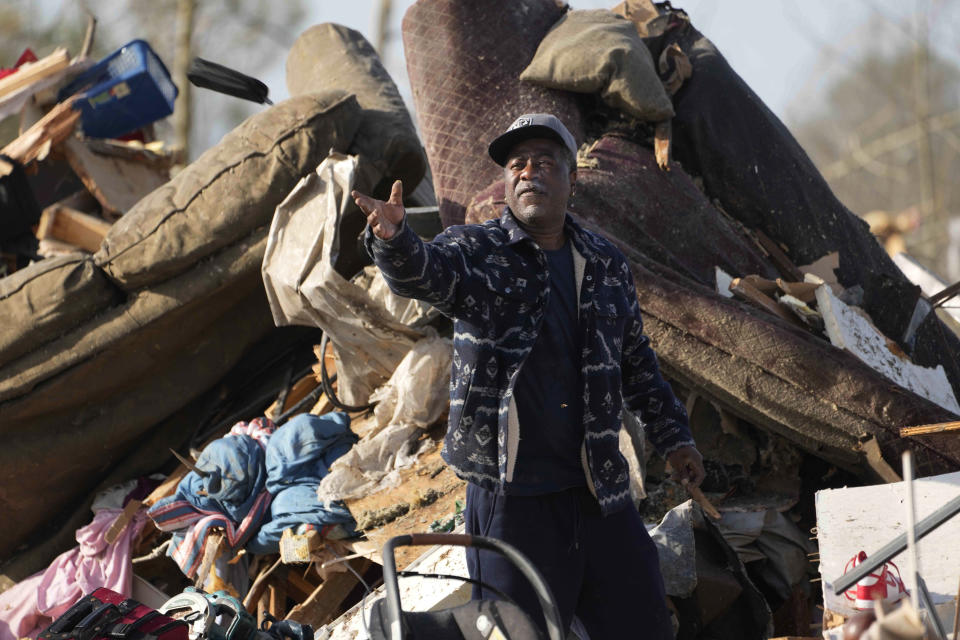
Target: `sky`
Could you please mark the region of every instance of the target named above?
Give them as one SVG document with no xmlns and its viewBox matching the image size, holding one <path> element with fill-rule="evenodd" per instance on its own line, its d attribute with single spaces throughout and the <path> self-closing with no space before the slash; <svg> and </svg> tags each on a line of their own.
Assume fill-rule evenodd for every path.
<svg viewBox="0 0 960 640">
<path fill-rule="evenodd" d="M 856 53 L 867 45 L 882 50 L 910 40 L 915 12 L 928 22 L 931 42 L 956 56 L 958 25 L 942 19 L 948 12 L 947 6 L 952 0 L 766 0 L 679 0 L 673 5 L 688 11 L 693 25 L 713 41 L 735 69 L 774 112 L 789 124 L 810 112 L 811 105 L 823 100 L 823 90 L 833 75 L 847 66 Z M 337 22 L 358 30 L 371 39 L 373 15 L 380 3 L 376 0 L 315 0 L 311 5 L 308 23 Z M 400 20 L 413 0 L 394 0 L 391 27 L 392 43 L 385 55 L 387 67 L 409 104 L 410 91 L 406 78 L 400 34 Z M 568 0 L 574 9 L 610 8 L 619 0 Z M 269 83 L 273 96 L 287 96 L 281 68 L 270 73 Z"/>
<path fill-rule="evenodd" d="M 960 48 L 957 36 L 960 31 L 960 2 L 953 0 L 675 0 L 674 5 L 687 11 L 694 26 L 711 39 L 745 81 L 788 126 L 794 126 L 825 103 L 825 87 L 865 49 L 887 52 L 910 42 L 918 26 L 927 25 L 930 43 L 941 54 L 960 62 Z M 240 69 L 266 82 L 274 102 L 288 97 L 284 75 L 285 52 L 283 38 L 293 39 L 310 25 L 333 21 L 360 31 L 372 41 L 372 22 L 382 0 L 305 0 L 308 12 L 302 24 L 273 40 L 271 63 L 260 69 Z M 414 0 L 393 0 L 389 44 L 383 58 L 409 108 L 413 108 L 399 31 L 402 17 Z M 122 21 L 121 3 L 92 0 L 17 0 L 34 8 L 34 15 L 51 18 L 77 12 L 82 5 L 93 7 L 105 25 Z M 192 155 L 216 143 L 233 125 L 213 116 L 221 112 L 228 99 L 221 96 L 204 96 L 203 141 Z M 216 58 L 231 46 L 217 41 L 217 29 L 195 34 L 195 53 L 229 65 L 231 61 Z M 574 9 L 610 8 L 620 0 L 567 0 Z M 245 110 L 250 114 L 263 107 L 247 103 Z M 484 0 L 461 0 L 481 7 Z M 205 55 L 204 49 L 218 50 Z"/>
</svg>

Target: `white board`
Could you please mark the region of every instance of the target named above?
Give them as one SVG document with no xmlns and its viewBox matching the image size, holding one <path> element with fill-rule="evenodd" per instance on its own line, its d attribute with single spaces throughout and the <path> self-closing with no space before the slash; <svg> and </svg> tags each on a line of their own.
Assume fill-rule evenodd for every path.
<svg viewBox="0 0 960 640">
<path fill-rule="evenodd" d="M 905 531 L 906 515 L 904 482 L 872 486 L 819 491 L 816 495 L 817 533 L 824 602 L 826 608 L 845 615 L 855 613 L 843 595 L 838 596 L 833 593 L 833 581 L 844 573 L 846 563 L 862 549 L 869 556 Z M 935 604 L 951 602 L 956 595 L 960 576 L 960 518 L 958 514 L 918 542 L 919 572 L 925 581 Z M 916 512 L 918 522 L 960 494 L 960 472 L 916 480 L 914 485 Z M 905 584 L 910 584 L 906 574 L 908 567 L 905 552 L 891 559 L 900 568 Z"/>
</svg>

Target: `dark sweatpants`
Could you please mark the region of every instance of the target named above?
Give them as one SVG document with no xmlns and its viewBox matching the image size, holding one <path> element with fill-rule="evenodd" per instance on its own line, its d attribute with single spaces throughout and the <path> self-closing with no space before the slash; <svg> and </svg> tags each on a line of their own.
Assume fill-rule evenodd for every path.
<svg viewBox="0 0 960 640">
<path fill-rule="evenodd" d="M 592 640 L 622 638 L 669 639 L 673 637 L 656 549 L 636 511 L 630 507 L 603 518 L 596 500 L 587 488 L 576 488 L 541 496 L 509 496 L 490 492 L 468 482 L 465 524 L 467 533 L 497 538 L 512 544 L 528 557 L 545 578 L 558 604 L 565 629 L 569 629 L 574 613 L 582 621 Z M 493 553 L 470 548 L 466 550 L 469 575 L 506 593 L 545 630 L 544 620 L 535 594 L 521 574 L 504 558 Z M 474 586 L 473 598 L 496 598 L 495 594 Z"/>
</svg>

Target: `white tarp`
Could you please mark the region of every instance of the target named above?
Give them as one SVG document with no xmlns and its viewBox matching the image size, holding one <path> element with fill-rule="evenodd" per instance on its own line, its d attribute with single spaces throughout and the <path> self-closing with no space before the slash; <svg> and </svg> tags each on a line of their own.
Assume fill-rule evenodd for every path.
<svg viewBox="0 0 960 640">
<path fill-rule="evenodd" d="M 447 338 L 431 337 L 419 341 L 404 358 L 388 382 L 374 392 L 370 399 L 378 403 L 374 411 L 377 425 L 349 451 L 334 462 L 328 475 L 323 478 L 318 489 L 318 498 L 322 501 L 356 498 L 371 494 L 381 489 L 398 484 L 399 476 L 397 470 L 413 463 L 420 452 L 415 443 L 423 430 L 439 420 L 448 407 L 452 344 Z"/>
<path fill-rule="evenodd" d="M 396 320 L 382 301 L 391 293 L 380 290 L 376 300 L 363 288 L 347 280 L 334 270 L 330 255 L 339 222 L 351 204 L 350 193 L 354 185 L 357 168 L 357 157 L 331 153 L 314 172 L 303 179 L 277 208 L 270 230 L 262 268 L 265 289 L 276 326 L 303 325 L 319 327 L 329 336 L 337 356 L 338 391 L 341 399 L 348 404 L 366 403 L 372 391 L 386 382 L 415 342 L 429 333 L 411 328 Z M 407 304 L 405 300 L 392 305 L 399 309 Z"/>
</svg>

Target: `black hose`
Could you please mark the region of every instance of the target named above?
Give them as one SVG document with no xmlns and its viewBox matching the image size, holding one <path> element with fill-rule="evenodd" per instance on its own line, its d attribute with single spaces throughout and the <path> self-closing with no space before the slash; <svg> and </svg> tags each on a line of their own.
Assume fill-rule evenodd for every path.
<svg viewBox="0 0 960 640">
<path fill-rule="evenodd" d="M 321 387 L 333 406 L 341 411 L 350 412 L 354 412 L 365 411 L 374 407 L 376 403 L 370 403 L 358 406 L 348 405 L 339 400 L 332 386 L 333 379 L 329 376 L 326 368 L 325 357 L 327 345 L 329 340 L 328 335 L 325 331 L 321 340 L 319 361 L 320 359 Z"/>
</svg>

